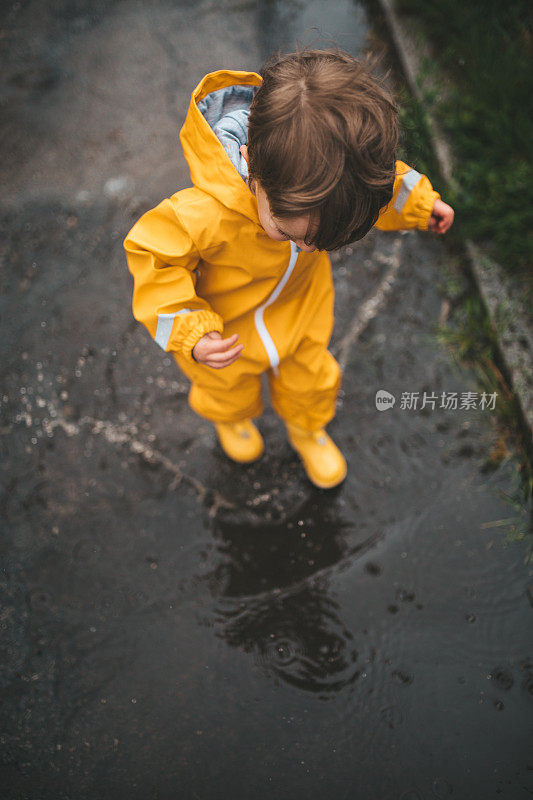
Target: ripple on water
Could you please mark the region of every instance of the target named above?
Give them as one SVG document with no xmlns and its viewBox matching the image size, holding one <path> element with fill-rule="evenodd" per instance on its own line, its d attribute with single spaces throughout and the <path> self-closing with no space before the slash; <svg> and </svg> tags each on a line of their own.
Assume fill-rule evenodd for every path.
<svg viewBox="0 0 533 800">
<path fill-rule="evenodd" d="M 403 791 L 400 796 L 399 800 L 424 800 L 423 795 L 419 789 L 415 787 Z"/>
<path fill-rule="evenodd" d="M 414 676 L 410 673 L 404 670 L 393 670 L 392 675 L 394 680 L 398 685 L 407 686 L 411 685 L 414 680 Z"/>
<path fill-rule="evenodd" d="M 264 656 L 264 662 L 272 664 L 281 667 L 286 667 L 292 663 L 298 655 L 297 649 L 294 643 L 288 640 L 271 641 L 266 645 Z"/>
<path fill-rule="evenodd" d="M 396 706 L 387 706 L 380 709 L 380 716 L 383 722 L 391 729 L 395 729 L 399 727 L 403 722 L 404 717 L 400 709 Z"/>
<path fill-rule="evenodd" d="M 354 649 L 348 650 L 343 639 L 329 634 L 328 639 L 320 644 L 313 640 L 303 641 L 293 633 L 291 638 L 286 637 L 279 638 L 273 633 L 267 642 L 260 645 L 256 653 L 256 662 L 287 683 L 305 690 L 325 695 L 336 693 L 359 677 L 361 670 L 353 668 L 358 656 Z"/>
<path fill-rule="evenodd" d="M 445 779 L 441 777 L 437 777 L 434 781 L 432 787 L 433 793 L 438 800 L 442 800 L 449 796 L 453 793 L 453 788 L 451 784 Z"/>
<path fill-rule="evenodd" d="M 405 600 L 414 588 L 419 598 L 431 592 L 432 601 L 446 608 L 448 616 L 439 618 L 439 633 L 449 643 L 443 657 L 447 663 L 469 665 L 481 662 L 488 666 L 498 659 L 504 659 L 510 647 L 509 636 L 515 636 L 513 623 L 517 610 L 524 602 L 523 583 L 516 580 L 517 568 L 521 566 L 522 554 L 517 548 L 516 560 L 499 558 L 497 548 L 486 550 L 486 540 L 479 535 L 479 520 L 471 531 L 467 517 L 461 524 L 461 528 L 454 532 L 445 528 L 437 534 L 425 535 L 432 522 L 429 513 L 420 516 L 410 528 L 399 530 L 410 555 L 416 551 L 416 557 L 410 558 L 410 592 L 406 593 Z M 445 584 L 442 576 L 454 573 L 453 584 Z M 436 507 L 446 506 L 444 498 L 436 498 Z"/>
<path fill-rule="evenodd" d="M 92 564 L 96 562 L 100 556 L 101 548 L 98 542 L 88 538 L 84 538 L 76 542 L 73 548 L 72 554 L 75 561 L 81 563 Z"/>
<path fill-rule="evenodd" d="M 126 598 L 123 591 L 116 589 L 99 588 L 95 593 L 94 602 L 95 607 L 99 615 L 103 618 L 116 617 L 120 616 L 125 612 L 127 605 Z"/>
<path fill-rule="evenodd" d="M 526 675 L 521 684 L 521 688 L 524 693 L 531 699 L 533 699 L 533 671 L 529 671 Z M 531 666 L 529 669 L 531 670 Z"/>
<path fill-rule="evenodd" d="M 44 589 L 37 587 L 30 591 L 27 596 L 27 602 L 32 611 L 40 612 L 47 611 L 54 606 L 54 598 L 51 593 Z"/>
</svg>

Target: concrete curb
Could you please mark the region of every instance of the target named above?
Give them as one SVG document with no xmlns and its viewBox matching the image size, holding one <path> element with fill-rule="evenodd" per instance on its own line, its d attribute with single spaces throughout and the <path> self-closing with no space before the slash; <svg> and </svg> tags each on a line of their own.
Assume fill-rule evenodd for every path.
<svg viewBox="0 0 533 800">
<path fill-rule="evenodd" d="M 517 397 L 522 417 L 521 421 L 527 438 L 526 444 L 531 458 L 533 451 L 533 322 L 516 294 L 516 286 L 513 293 L 512 280 L 498 264 L 485 254 L 468 238 L 465 243 L 468 266 L 493 326 L 502 360 L 507 370 L 509 379 Z M 384 17 L 393 45 L 412 94 L 424 108 L 424 101 L 420 87 L 422 72 L 420 62 L 420 46 L 416 44 L 413 37 L 396 12 L 393 0 L 377 0 Z M 453 180 L 453 158 L 450 147 L 430 111 L 426 108 L 432 147 L 443 178 L 449 185 Z"/>
</svg>

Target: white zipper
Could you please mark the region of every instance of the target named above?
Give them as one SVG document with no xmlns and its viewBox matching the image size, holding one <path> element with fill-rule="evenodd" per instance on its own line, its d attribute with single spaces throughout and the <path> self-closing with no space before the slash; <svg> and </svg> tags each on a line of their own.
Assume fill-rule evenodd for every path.
<svg viewBox="0 0 533 800">
<path fill-rule="evenodd" d="M 272 338 L 266 327 L 263 317 L 264 310 L 275 301 L 283 289 L 290 277 L 294 268 L 300 250 L 295 243 L 290 241 L 291 253 L 289 263 L 283 276 L 267 300 L 255 310 L 254 318 L 255 326 L 264 346 L 275 374 L 279 374 L 277 368 L 280 360 L 278 351 Z"/>
</svg>

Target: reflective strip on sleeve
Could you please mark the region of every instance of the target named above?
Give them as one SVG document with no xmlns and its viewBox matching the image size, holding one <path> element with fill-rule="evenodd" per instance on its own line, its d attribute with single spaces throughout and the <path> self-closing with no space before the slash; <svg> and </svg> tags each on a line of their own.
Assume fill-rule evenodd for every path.
<svg viewBox="0 0 533 800">
<path fill-rule="evenodd" d="M 172 313 L 163 313 L 158 315 L 158 323 L 155 337 L 155 342 L 164 350 L 166 350 L 171 335 L 174 319 L 178 315 L 192 312 L 191 309 L 181 309 L 180 311 Z"/>
<path fill-rule="evenodd" d="M 405 204 L 409 196 L 411 191 L 422 176 L 416 170 L 412 169 L 403 177 L 402 184 L 395 201 L 394 208 L 398 213 L 402 212 Z"/>
</svg>

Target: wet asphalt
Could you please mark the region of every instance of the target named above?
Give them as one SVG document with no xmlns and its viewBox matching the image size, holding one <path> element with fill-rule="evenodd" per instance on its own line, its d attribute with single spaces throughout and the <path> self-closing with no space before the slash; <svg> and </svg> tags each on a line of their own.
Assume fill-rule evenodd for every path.
<svg viewBox="0 0 533 800">
<path fill-rule="evenodd" d="M 441 407 L 442 393 L 479 399 L 482 391 L 473 370 L 459 364 L 435 336 L 464 280 L 440 240 L 427 234 L 373 234 L 333 256 L 337 317 L 331 349 L 345 368 L 338 415 L 328 428 L 347 456 L 350 471 L 344 485 L 330 492 L 311 487 L 270 407 L 258 422 L 268 446 L 260 462 L 244 468 L 228 461 L 215 442 L 213 428 L 187 407 L 187 381 L 131 315 L 131 282 L 121 241 L 139 215 L 189 182 L 177 139 L 192 90 L 204 74 L 216 68 L 257 69 L 273 47 L 332 39 L 357 54 L 369 29 L 365 9 L 352 3 L 58 2 L 3 3 L 0 93 L 2 120 L 0 420 L 2 554 L 0 578 L 0 785 L 7 800 L 114 799 L 323 798 L 423 800 L 440 798 L 525 800 L 533 795 L 533 575 L 527 541 L 507 542 L 511 530 L 528 531 L 531 508 L 517 503 L 517 460 L 511 452 L 501 461 L 502 438 L 492 408 Z M 396 397 L 395 407 L 378 411 L 375 394 L 381 389 Z M 418 393 L 417 407 L 406 407 L 405 396 Z"/>
</svg>

